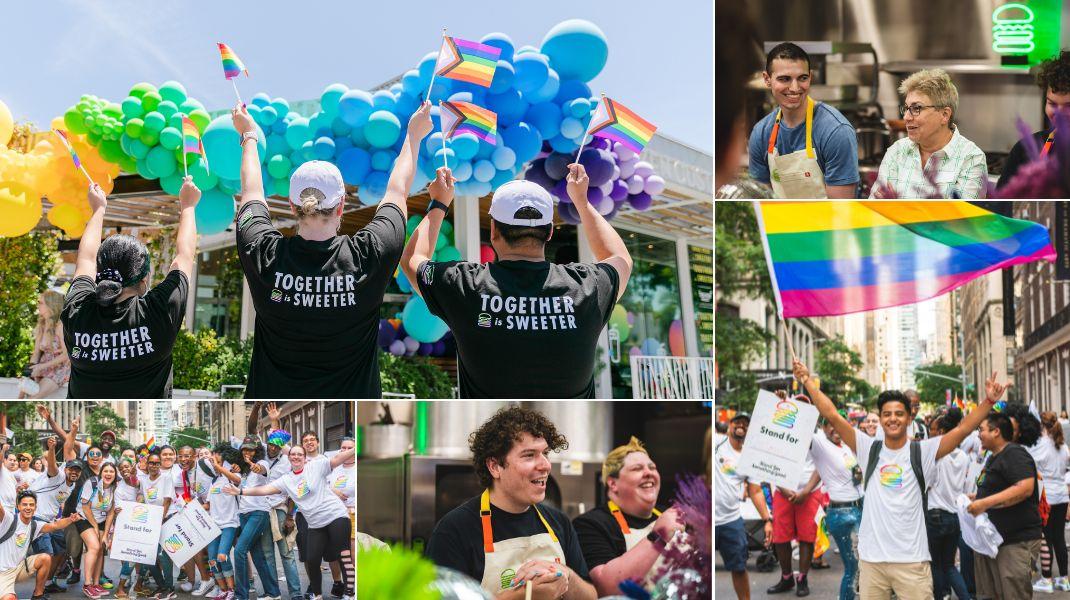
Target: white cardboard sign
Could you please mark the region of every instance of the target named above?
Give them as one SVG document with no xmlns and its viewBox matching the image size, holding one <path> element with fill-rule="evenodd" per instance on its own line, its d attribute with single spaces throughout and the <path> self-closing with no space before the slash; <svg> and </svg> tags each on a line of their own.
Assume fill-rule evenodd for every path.
<svg viewBox="0 0 1070 600">
<path fill-rule="evenodd" d="M 163 524 L 160 540 L 160 545 L 170 556 L 175 565 L 183 565 L 212 540 L 219 536 L 221 532 L 215 522 L 199 502 L 192 500 L 182 510 Z"/>
<path fill-rule="evenodd" d="M 126 501 L 119 501 L 117 506 L 121 509 L 116 519 L 112 546 L 109 557 L 116 560 L 152 565 L 156 563 L 157 549 L 160 536 L 163 511 L 162 506 Z"/>
<path fill-rule="evenodd" d="M 819 415 L 817 409 L 810 404 L 789 398 L 782 400 L 770 392 L 760 389 L 737 469 L 752 481 L 765 482 L 794 491 L 800 486 L 806 459 Z"/>
</svg>

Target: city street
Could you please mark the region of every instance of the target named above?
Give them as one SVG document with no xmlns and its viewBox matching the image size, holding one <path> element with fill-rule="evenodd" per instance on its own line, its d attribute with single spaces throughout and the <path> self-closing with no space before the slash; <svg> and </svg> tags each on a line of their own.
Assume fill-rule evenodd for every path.
<svg viewBox="0 0 1070 600">
<path fill-rule="evenodd" d="M 808 576 L 811 593 L 809 598 L 820 600 L 837 600 L 839 587 L 843 574 L 843 564 L 838 554 L 831 549 L 824 556 L 830 565 L 829 569 L 812 570 Z M 755 569 L 755 560 L 759 553 L 752 551 L 747 565 L 752 598 L 788 598 L 795 597 L 794 590 L 783 594 L 769 595 L 764 591 L 777 582 L 780 575 L 779 566 L 771 572 L 762 573 Z M 714 589 L 715 597 L 723 599 L 734 597 L 730 572 L 725 571 L 719 553 L 715 555 L 715 578 Z"/>
</svg>

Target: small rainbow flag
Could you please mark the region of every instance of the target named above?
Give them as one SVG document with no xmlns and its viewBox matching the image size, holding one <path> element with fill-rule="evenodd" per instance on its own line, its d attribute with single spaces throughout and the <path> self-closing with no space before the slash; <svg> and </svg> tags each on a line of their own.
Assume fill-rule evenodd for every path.
<svg viewBox="0 0 1070 600">
<path fill-rule="evenodd" d="M 494 112 L 467 102 L 457 101 L 442 101 L 440 105 L 440 116 L 443 134 L 447 139 L 461 133 L 470 133 L 491 144 L 496 144 L 497 135 L 496 130 L 497 116 Z"/>
<path fill-rule="evenodd" d="M 200 134 L 195 123 L 187 116 L 182 115 L 182 124 L 183 146 L 185 153 L 192 153 L 201 154 L 201 145 Z"/>
<path fill-rule="evenodd" d="M 445 35 L 436 66 L 435 75 L 471 83 L 486 87 L 490 87 L 501 51 L 496 47 Z"/>
<path fill-rule="evenodd" d="M 783 318 L 839 315 L 915 303 L 944 294 L 984 274 L 1016 264 L 1057 259 L 1048 230 L 1037 223 L 1002 216 L 965 201 L 908 202 L 854 201 L 835 202 L 759 201 L 755 206 L 778 311 Z"/>
<path fill-rule="evenodd" d="M 75 167 L 81 169 L 82 165 L 78 156 L 70 142 L 67 132 L 61 129 L 53 129 L 53 132 L 57 134 L 72 157 Z"/>
<path fill-rule="evenodd" d="M 641 118 L 635 113 L 623 105 L 604 96 L 592 120 L 588 133 L 593 136 L 605 138 L 620 143 L 638 154 L 649 141 L 656 130 L 655 126 Z"/>
<path fill-rule="evenodd" d="M 223 43 L 217 43 L 221 57 L 225 78 L 229 80 L 239 76 L 243 71 L 248 78 L 249 74 L 243 63 L 230 47 Z"/>
</svg>

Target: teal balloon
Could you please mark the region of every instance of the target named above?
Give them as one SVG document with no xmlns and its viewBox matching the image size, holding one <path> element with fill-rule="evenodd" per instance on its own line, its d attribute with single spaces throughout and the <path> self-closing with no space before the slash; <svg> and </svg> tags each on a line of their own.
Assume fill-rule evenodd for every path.
<svg viewBox="0 0 1070 600">
<path fill-rule="evenodd" d="M 151 173 L 158 178 L 164 178 L 174 173 L 178 165 L 173 152 L 161 146 L 151 148 L 146 158 L 147 165 Z"/>
<path fill-rule="evenodd" d="M 186 116 L 185 113 L 179 112 L 175 112 L 168 120 L 167 127 L 172 127 L 180 131 L 182 130 L 182 121 L 184 116 Z"/>
<path fill-rule="evenodd" d="M 289 177 L 292 164 L 287 156 L 277 155 L 268 160 L 267 170 L 271 175 L 272 177 L 279 178 Z"/>
<path fill-rule="evenodd" d="M 175 103 L 168 100 L 163 100 L 157 107 L 156 111 L 160 113 L 165 119 L 169 119 L 178 112 L 178 107 Z"/>
<path fill-rule="evenodd" d="M 398 269 L 395 278 L 398 286 L 402 293 L 411 293 L 413 290 L 412 286 L 405 275 L 403 270 Z"/>
<path fill-rule="evenodd" d="M 275 191 L 278 196 L 285 197 L 289 197 L 290 181 L 287 176 L 286 178 L 282 178 L 274 180 Z"/>
<path fill-rule="evenodd" d="M 164 177 L 160 178 L 160 184 L 162 189 L 168 194 L 175 196 L 179 194 L 183 181 L 183 175 L 180 171 Z"/>
<path fill-rule="evenodd" d="M 446 323 L 429 312 L 426 305 L 421 297 L 414 294 L 406 304 L 402 312 L 402 321 L 407 333 L 419 342 L 432 343 L 439 340 L 448 330 Z"/>
<path fill-rule="evenodd" d="M 547 33 L 542 42 L 540 52 L 549 57 L 551 66 L 557 71 L 562 80 L 575 79 L 585 82 L 592 80 L 605 66 L 608 56 L 608 44 L 605 34 L 593 23 L 580 19 L 571 19 L 556 25 Z"/>
<path fill-rule="evenodd" d="M 436 252 L 434 259 L 439 262 L 457 261 L 461 260 L 461 253 L 456 247 L 449 245 Z"/>
<path fill-rule="evenodd" d="M 340 98 L 349 90 L 345 84 L 338 83 L 327 86 L 321 96 L 321 110 L 332 117 L 338 113 L 338 106 Z"/>
<path fill-rule="evenodd" d="M 440 227 L 440 233 L 452 241 L 453 235 L 454 230 L 453 226 L 451 222 L 447 220 L 443 220 Z"/>
<path fill-rule="evenodd" d="M 186 90 L 182 84 L 176 81 L 167 81 L 158 87 L 158 93 L 164 101 L 168 101 L 172 103 L 177 107 L 187 100 L 187 94 Z"/>
<path fill-rule="evenodd" d="M 261 109 L 260 114 L 260 120 L 259 122 L 261 126 L 266 127 L 273 125 L 278 117 L 277 111 L 271 106 L 266 106 Z"/>
<path fill-rule="evenodd" d="M 298 117 L 289 123 L 285 133 L 285 138 L 291 149 L 297 150 L 301 148 L 304 143 L 311 140 L 313 132 L 309 125 L 309 119 L 302 117 Z"/>
<path fill-rule="evenodd" d="M 204 157 L 199 157 L 194 162 L 190 163 L 188 167 L 190 175 L 193 177 L 194 184 L 203 192 L 216 186 L 219 180 L 218 176 L 210 172 L 210 168 L 206 164 Z"/>
<path fill-rule="evenodd" d="M 449 146 L 454 152 L 458 160 L 465 161 L 470 160 L 474 158 L 479 149 L 479 138 L 472 134 L 468 133 L 463 133 L 450 139 Z"/>
<path fill-rule="evenodd" d="M 458 161 L 453 150 L 448 148 L 444 150 L 440 148 L 434 154 L 434 167 L 436 169 L 442 166 L 446 166 L 452 170 L 457 167 Z"/>
<path fill-rule="evenodd" d="M 235 213 L 234 199 L 232 195 L 216 188 L 204 191 L 195 211 L 197 228 L 197 233 L 203 235 L 209 235 L 225 231 L 233 221 Z"/>
<path fill-rule="evenodd" d="M 473 174 L 473 166 L 471 162 L 467 161 L 463 161 L 456 165 L 456 167 L 451 167 L 454 178 L 457 182 L 463 182 L 469 180 Z"/>
<path fill-rule="evenodd" d="M 275 110 L 277 114 L 279 119 L 283 118 L 289 113 L 290 107 L 288 101 L 282 98 L 277 98 L 271 101 L 270 106 Z"/>
<path fill-rule="evenodd" d="M 397 116 L 387 110 L 379 110 L 370 115 L 367 123 L 363 128 L 364 135 L 370 145 L 377 148 L 388 148 L 396 142 L 401 132 L 401 123 Z"/>
<path fill-rule="evenodd" d="M 142 177 L 146 179 L 154 179 L 157 177 L 151 171 L 149 167 L 146 159 L 138 159 L 136 162 L 136 172 Z"/>
<path fill-rule="evenodd" d="M 440 230 L 439 234 L 436 241 L 435 249 L 436 253 L 447 247 L 450 243 L 448 237 Z"/>
<path fill-rule="evenodd" d="M 161 131 L 159 138 L 160 145 L 167 149 L 174 150 L 180 147 L 182 143 L 182 134 L 180 130 L 170 126 L 168 126 Z"/>
<path fill-rule="evenodd" d="M 323 136 L 315 140 L 313 147 L 313 154 L 316 159 L 321 160 L 329 160 L 335 155 L 335 144 L 333 139 L 327 136 Z"/>
<path fill-rule="evenodd" d="M 232 180 L 220 178 L 217 185 L 217 188 L 228 195 L 234 195 L 240 192 L 240 180 Z"/>
<path fill-rule="evenodd" d="M 144 159 L 148 154 L 150 147 L 140 140 L 136 138 L 132 138 L 129 143 L 129 154 L 134 158 L 138 160 Z"/>
<path fill-rule="evenodd" d="M 289 146 L 284 136 L 284 135 L 272 133 L 273 134 L 268 135 L 267 144 L 267 155 L 272 156 L 283 154 L 289 154 L 292 150 Z"/>
<path fill-rule="evenodd" d="M 140 98 L 129 96 L 122 103 L 122 110 L 124 117 L 128 119 L 131 118 L 139 117 L 144 113 Z"/>
<path fill-rule="evenodd" d="M 382 171 L 389 171 L 398 154 L 389 150 L 380 150 L 371 155 L 371 165 L 372 169 Z"/>
<path fill-rule="evenodd" d="M 153 132 L 153 133 L 158 134 L 166 125 L 166 118 L 159 112 L 154 110 L 154 111 L 147 113 L 144 117 L 144 130 Z"/>
<path fill-rule="evenodd" d="M 234 128 L 230 114 L 217 116 L 208 126 L 203 133 L 202 140 L 205 152 L 209 158 L 211 171 L 216 174 L 222 179 L 235 180 L 239 179 L 242 149 L 239 144 L 239 134 Z M 256 135 L 258 139 L 257 146 L 261 161 L 266 155 L 267 150 L 264 132 L 257 127 Z"/>
</svg>

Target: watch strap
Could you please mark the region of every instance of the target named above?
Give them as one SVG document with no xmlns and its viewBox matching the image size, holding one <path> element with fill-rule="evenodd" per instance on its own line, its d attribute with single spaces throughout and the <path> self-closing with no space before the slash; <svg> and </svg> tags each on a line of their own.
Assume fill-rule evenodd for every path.
<svg viewBox="0 0 1070 600">
<path fill-rule="evenodd" d="M 448 214 L 449 206 L 443 203 L 436 200 L 432 199 L 428 206 L 427 210 L 428 214 L 434 209 L 441 209 L 444 214 Z"/>
</svg>

